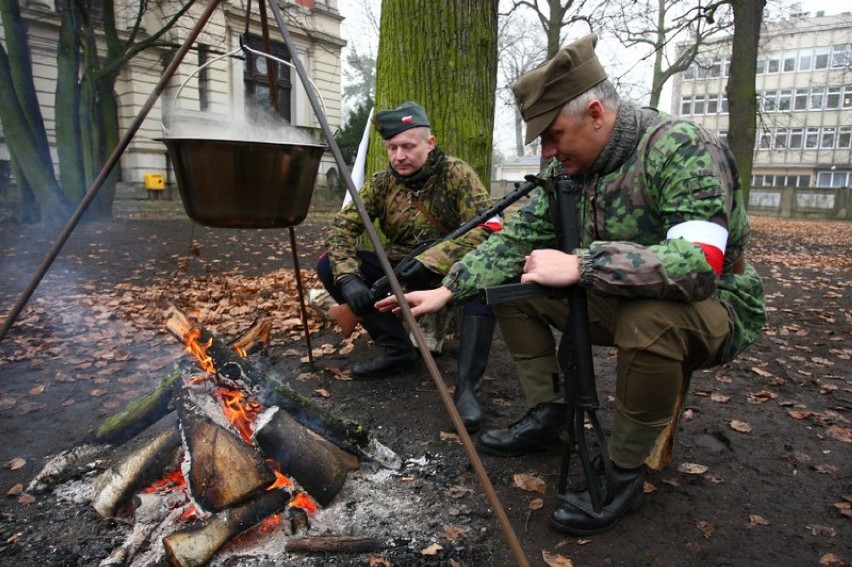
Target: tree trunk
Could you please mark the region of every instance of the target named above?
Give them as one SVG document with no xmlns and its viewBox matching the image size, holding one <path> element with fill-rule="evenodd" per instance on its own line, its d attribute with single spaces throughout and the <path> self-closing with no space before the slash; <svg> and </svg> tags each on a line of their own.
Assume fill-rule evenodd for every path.
<svg viewBox="0 0 852 567">
<path fill-rule="evenodd" d="M 756 130 L 757 106 L 755 81 L 757 56 L 761 24 L 766 0 L 730 0 L 734 13 L 734 33 L 732 47 L 730 74 L 726 89 L 729 106 L 729 121 L 728 144 L 738 165 L 745 203 L 747 203 L 753 165 Z"/>
<path fill-rule="evenodd" d="M 475 169 L 485 185 L 489 183 L 496 83 L 497 45 L 497 0 L 467 0 L 455 2 L 435 2 L 431 0 L 385 0 L 382 5 L 380 41 L 377 62 L 376 109 L 393 108 L 408 100 L 416 101 L 425 108 L 438 143 L 445 153 L 465 160 Z M 387 155 L 380 137 L 374 132 L 372 137 L 368 171 L 379 171 L 388 165 Z"/>
</svg>

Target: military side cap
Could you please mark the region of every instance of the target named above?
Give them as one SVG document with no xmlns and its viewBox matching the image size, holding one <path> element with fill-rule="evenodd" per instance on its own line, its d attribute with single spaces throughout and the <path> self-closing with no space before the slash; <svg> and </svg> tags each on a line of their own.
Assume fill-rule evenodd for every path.
<svg viewBox="0 0 852 567">
<path fill-rule="evenodd" d="M 565 47 L 550 60 L 519 78 L 512 86 L 513 91 L 522 116 L 526 124 L 526 145 L 537 138 L 553 121 L 564 104 L 605 80 L 607 76 L 594 51 L 597 41 L 596 34 L 588 34 Z"/>
<path fill-rule="evenodd" d="M 425 109 L 415 102 L 409 101 L 394 109 L 380 111 L 376 114 L 375 127 L 383 139 L 387 140 L 406 130 L 416 127 L 430 127 Z"/>
</svg>

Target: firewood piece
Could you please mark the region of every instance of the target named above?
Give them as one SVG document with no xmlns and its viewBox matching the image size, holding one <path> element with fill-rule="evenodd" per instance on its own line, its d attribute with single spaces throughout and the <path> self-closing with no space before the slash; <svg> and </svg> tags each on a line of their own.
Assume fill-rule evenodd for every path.
<svg viewBox="0 0 852 567">
<path fill-rule="evenodd" d="M 175 423 L 160 431 L 155 437 L 138 441 L 127 448 L 127 452 L 109 469 L 98 476 L 93 485 L 93 495 L 92 505 L 102 517 L 113 517 L 122 505 L 140 489 L 161 477 L 165 471 L 176 467 L 179 461 L 180 436 L 176 422 Z"/>
<path fill-rule="evenodd" d="M 91 470 L 92 461 L 96 461 L 111 450 L 111 445 L 94 445 L 86 443 L 64 450 L 50 459 L 27 487 L 27 493 L 42 492 L 70 478 L 76 478 Z"/>
<path fill-rule="evenodd" d="M 190 494 L 197 505 L 203 510 L 209 512 L 219 511 L 250 498 L 255 494 L 263 491 L 275 481 L 275 473 L 256 448 L 248 444 L 235 434 L 214 422 L 200 411 L 185 390 L 174 397 L 183 435 L 185 450 L 189 463 L 189 470 L 184 472 Z"/>
<path fill-rule="evenodd" d="M 166 312 L 166 328 L 176 337 L 183 341 L 185 336 L 196 326 L 201 332 L 200 343 L 211 342 L 206 354 L 212 358 L 216 371 L 232 380 L 243 377 L 249 382 L 264 389 L 267 399 L 263 400 L 265 406 L 278 406 L 288 413 L 302 425 L 314 431 L 344 450 L 357 455 L 369 441 L 366 428 L 360 424 L 331 415 L 328 411 L 289 387 L 278 379 L 260 371 L 248 360 L 241 357 L 201 326 L 196 325 L 174 306 Z"/>
<path fill-rule="evenodd" d="M 223 545 L 235 537 L 253 527 L 268 517 L 282 510 L 290 500 L 290 494 L 281 488 L 263 492 L 255 498 L 235 507 L 229 508 L 215 514 L 209 519 L 201 524 L 170 534 L 162 540 L 170 564 L 181 567 L 190 567 L 206 565 Z"/>
<path fill-rule="evenodd" d="M 270 318 L 263 317 L 259 319 L 241 336 L 229 344 L 230 348 L 239 353 L 251 354 L 267 346 L 270 342 L 272 327 L 272 322 Z"/>
<path fill-rule="evenodd" d="M 307 536 L 290 538 L 285 542 L 284 549 L 288 552 L 296 552 L 363 553 L 381 550 L 388 547 L 388 543 L 378 538 L 347 536 Z"/>
<path fill-rule="evenodd" d="M 341 489 L 346 479 L 348 471 L 347 466 L 352 467 L 352 459 L 344 457 L 346 453 L 326 441 L 301 425 L 286 413 L 273 406 L 257 417 L 254 438 L 263 453 L 275 460 L 278 464 L 282 473 L 294 479 L 323 507 L 328 505 Z"/>
<path fill-rule="evenodd" d="M 653 470 L 663 470 L 670 467 L 673 459 L 673 454 L 674 436 L 677 430 L 682 411 L 684 401 L 689 389 L 691 378 L 691 374 L 684 379 L 677 399 L 675 403 L 675 409 L 672 420 L 658 436 L 654 448 L 649 456 L 645 459 L 645 464 Z"/>
<path fill-rule="evenodd" d="M 132 438 L 171 411 L 169 405 L 175 390 L 180 384 L 181 371 L 175 370 L 166 376 L 155 389 L 141 397 L 128 403 L 121 411 L 106 418 L 102 422 L 92 435 L 93 439 L 97 442 L 102 443 L 120 444 Z"/>
</svg>

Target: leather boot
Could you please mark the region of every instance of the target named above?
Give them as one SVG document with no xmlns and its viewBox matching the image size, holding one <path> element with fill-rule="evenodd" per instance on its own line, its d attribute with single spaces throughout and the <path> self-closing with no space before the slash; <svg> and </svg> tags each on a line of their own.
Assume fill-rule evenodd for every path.
<svg viewBox="0 0 852 567">
<path fill-rule="evenodd" d="M 382 354 L 367 361 L 355 364 L 352 369 L 353 378 L 381 378 L 412 370 L 416 367 L 419 361 L 418 352 L 412 346 L 402 322 L 393 314 L 376 312 L 363 318 L 361 323 L 368 332 L 375 343 L 383 349 Z"/>
<path fill-rule="evenodd" d="M 470 316 L 463 319 L 458 355 L 456 385 L 454 396 L 454 402 L 465 427 L 468 432 L 475 432 L 479 430 L 482 419 L 482 411 L 478 398 L 482 386 L 484 373 L 486 368 L 496 322 L 492 319 L 478 316 Z"/>
<path fill-rule="evenodd" d="M 638 509 L 644 500 L 644 467 L 626 469 L 613 465 L 614 473 L 614 484 L 612 496 L 608 494 L 604 477 L 598 478 L 601 485 L 604 504 L 599 512 L 594 511 L 588 489 L 572 493 L 559 497 L 559 502 L 551 517 L 551 525 L 561 531 L 577 535 L 591 535 L 614 527 L 625 514 Z"/>
<path fill-rule="evenodd" d="M 493 455 L 510 457 L 519 456 L 532 451 L 542 450 L 556 443 L 560 434 L 565 430 L 567 406 L 563 403 L 545 402 L 532 408 L 518 421 L 504 429 L 486 431 L 479 439 L 479 444 L 483 451 Z"/>
</svg>

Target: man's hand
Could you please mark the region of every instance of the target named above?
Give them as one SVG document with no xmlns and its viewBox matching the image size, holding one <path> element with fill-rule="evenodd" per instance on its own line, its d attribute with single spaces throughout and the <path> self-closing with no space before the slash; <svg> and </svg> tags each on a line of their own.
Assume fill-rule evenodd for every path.
<svg viewBox="0 0 852 567">
<path fill-rule="evenodd" d="M 521 277 L 521 282 L 532 282 L 551 287 L 565 287 L 577 284 L 580 280 L 579 261 L 577 256 L 554 249 L 539 249 L 531 252 L 526 258 L 524 266 L 524 272 Z"/>
<path fill-rule="evenodd" d="M 360 317 L 364 317 L 372 311 L 373 307 L 372 296 L 369 286 L 362 280 L 356 276 L 352 275 L 347 275 L 340 279 L 339 285 L 341 293 L 353 312 Z"/>
<path fill-rule="evenodd" d="M 411 309 L 412 315 L 416 317 L 428 313 L 433 313 L 438 311 L 446 305 L 452 298 L 452 292 L 447 288 L 443 286 L 435 289 L 410 292 L 405 294 L 404 297 Z M 379 311 L 399 313 L 400 309 L 399 304 L 395 295 L 392 295 L 377 302 L 375 306 Z"/>
<path fill-rule="evenodd" d="M 398 278 L 405 283 L 407 288 L 412 289 L 431 289 L 440 283 L 441 275 L 433 271 L 417 260 L 414 260 L 409 264 L 398 274 Z"/>
</svg>

